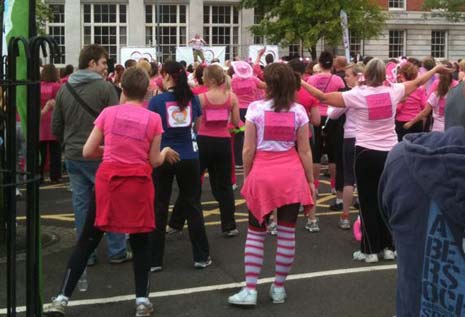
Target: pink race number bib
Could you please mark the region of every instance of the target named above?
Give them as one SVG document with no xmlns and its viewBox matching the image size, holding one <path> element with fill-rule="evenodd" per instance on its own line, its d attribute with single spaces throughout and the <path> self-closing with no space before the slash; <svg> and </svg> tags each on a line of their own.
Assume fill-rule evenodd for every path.
<svg viewBox="0 0 465 317">
<path fill-rule="evenodd" d="M 369 120 L 380 120 L 387 119 L 392 117 L 393 113 L 391 98 L 389 93 L 382 93 L 366 96 L 366 101 L 368 108 L 368 116 Z"/>
<path fill-rule="evenodd" d="M 207 124 L 207 125 L 222 126 L 227 126 L 229 119 L 229 110 L 224 108 L 215 109 L 211 108 L 207 108 L 205 111 L 205 120 Z"/>
<path fill-rule="evenodd" d="M 254 83 L 249 80 L 240 80 L 236 82 L 233 87 L 234 88 L 234 92 L 239 95 L 251 95 L 255 92 L 254 91 L 251 85 L 255 85 L 255 83 Z"/>
<path fill-rule="evenodd" d="M 122 136 L 133 139 L 140 140 L 144 140 L 146 137 L 146 133 L 148 125 L 148 116 L 131 118 L 131 116 L 126 113 L 123 114 L 117 114 L 114 119 L 111 132 L 116 135 Z"/>
<path fill-rule="evenodd" d="M 291 142 L 295 141 L 295 112 L 285 112 L 279 113 L 271 111 L 265 111 L 265 117 L 264 140 L 267 141 L 280 141 Z"/>
</svg>

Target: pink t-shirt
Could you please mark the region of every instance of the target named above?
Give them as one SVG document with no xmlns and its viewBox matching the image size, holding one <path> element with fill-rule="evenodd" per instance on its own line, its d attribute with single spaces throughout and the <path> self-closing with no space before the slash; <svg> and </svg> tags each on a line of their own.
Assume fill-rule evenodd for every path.
<svg viewBox="0 0 465 317">
<path fill-rule="evenodd" d="M 301 87 L 297 93 L 296 94 L 296 102 L 302 105 L 305 109 L 309 118 L 310 121 L 311 118 L 311 109 L 319 106 L 320 104 L 319 100 L 314 97 L 305 89 Z M 312 129 L 309 129 L 309 138 L 312 138 Z M 311 124 L 309 121 L 309 125 Z"/>
<path fill-rule="evenodd" d="M 433 124 L 432 131 L 435 131 L 444 132 L 445 128 L 445 110 L 447 95 L 445 97 L 441 98 L 438 97 L 437 92 L 433 92 L 428 99 L 428 104 L 430 104 L 433 110 L 433 116 L 434 120 Z"/>
<path fill-rule="evenodd" d="M 309 121 L 306 111 L 302 105 L 295 103 L 292 105 L 288 112 L 284 112 L 276 113 L 272 107 L 273 100 L 260 100 L 250 104 L 246 116 L 246 120 L 255 124 L 257 131 L 257 151 L 279 151 L 277 152 L 287 151 L 295 147 L 297 135 L 297 130 L 307 124 Z"/>
<path fill-rule="evenodd" d="M 198 135 L 205 136 L 223 138 L 231 138 L 231 135 L 228 128 L 228 124 L 230 120 L 232 106 L 230 93 L 226 101 L 222 104 L 214 104 L 209 101 L 207 97 L 207 93 L 205 93 L 203 98 L 201 122 L 199 128 Z"/>
<path fill-rule="evenodd" d="M 344 82 L 339 76 L 326 73 L 320 73 L 310 77 L 307 82 L 318 89 L 326 93 L 335 92 L 345 88 Z M 327 116 L 327 111 L 328 105 L 324 104 L 320 104 L 320 116 Z"/>
<path fill-rule="evenodd" d="M 396 120 L 402 122 L 407 122 L 415 118 L 425 107 L 427 101 L 426 90 L 424 87 L 418 87 L 414 92 L 409 95 L 405 101 L 401 102 L 397 105 L 396 116 Z"/>
<path fill-rule="evenodd" d="M 53 110 L 51 110 L 41 116 L 40 125 L 40 141 L 49 141 L 56 140 L 56 136 L 52 132 L 51 127 L 51 123 L 53 114 Z M 60 88 L 60 84 L 53 82 L 47 82 L 41 81 L 41 108 L 42 110 L 48 100 L 55 99 L 58 91 Z"/>
<path fill-rule="evenodd" d="M 404 96 L 405 92 L 405 88 L 403 84 L 393 84 L 389 86 L 370 87 L 366 86 L 356 87 L 351 90 L 342 93 L 343 99 L 346 107 L 353 109 L 356 125 L 356 145 L 369 149 L 380 151 L 389 151 L 394 147 L 397 142 L 397 136 L 395 130 L 395 114 L 396 106 Z"/>
<path fill-rule="evenodd" d="M 104 148 L 103 161 L 135 165 L 149 163 L 149 155 L 150 147 L 154 137 L 163 133 L 162 123 L 159 115 L 140 106 L 136 106 L 128 104 L 123 105 L 108 107 L 104 109 L 94 122 L 95 126 L 102 130 L 104 135 Z"/>
<path fill-rule="evenodd" d="M 439 85 L 440 80 L 439 77 L 434 81 L 433 82 L 429 88 L 429 93 L 427 93 L 427 98 L 429 98 L 432 93 L 436 91 Z M 452 82 L 450 88 L 452 88 L 456 87 L 459 83 L 457 80 L 452 80 Z"/>
<path fill-rule="evenodd" d="M 208 87 L 204 85 L 199 85 L 201 86 L 197 86 L 191 89 L 194 94 L 195 95 L 199 95 L 203 93 L 206 93 L 207 92 L 209 88 Z"/>
<path fill-rule="evenodd" d="M 258 90 L 259 90 L 258 86 L 260 82 L 257 77 L 253 77 L 245 79 L 235 76 L 234 75 L 231 82 L 232 90 L 236 95 L 238 99 L 239 103 L 239 109 L 247 109 L 250 103 L 259 99 L 258 96 Z"/>
<path fill-rule="evenodd" d="M 353 113 L 355 111 L 351 108 L 347 107 L 342 108 L 338 107 L 338 108 L 329 106 L 327 114 L 328 118 L 336 120 L 337 119 L 339 119 L 345 113 L 346 117 L 344 125 L 344 139 L 353 138 L 357 137 L 356 136 L 356 119 Z"/>
</svg>

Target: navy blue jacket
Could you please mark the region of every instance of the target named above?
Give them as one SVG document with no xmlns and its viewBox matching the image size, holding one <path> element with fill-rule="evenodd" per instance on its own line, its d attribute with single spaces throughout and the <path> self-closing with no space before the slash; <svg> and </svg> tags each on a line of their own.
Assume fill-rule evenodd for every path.
<svg viewBox="0 0 465 317">
<path fill-rule="evenodd" d="M 463 127 L 449 128 L 445 133 L 410 134 L 389 153 L 379 187 L 380 206 L 393 235 L 398 257 L 397 302 L 397 317 L 435 316 L 440 317 L 465 316 L 465 151 L 465 131 Z"/>
</svg>

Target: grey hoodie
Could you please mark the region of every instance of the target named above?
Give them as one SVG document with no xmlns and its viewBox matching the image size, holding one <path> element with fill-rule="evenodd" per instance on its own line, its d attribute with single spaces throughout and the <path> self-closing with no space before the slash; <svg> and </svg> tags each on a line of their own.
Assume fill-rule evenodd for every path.
<svg viewBox="0 0 465 317">
<path fill-rule="evenodd" d="M 96 118 L 87 113 L 84 109 L 75 99 L 64 84 L 57 94 L 55 108 L 52 121 L 52 131 L 57 136 L 64 146 L 65 150 L 65 159 L 76 160 L 83 160 L 82 151 L 84 145 L 89 135 L 93 128 L 93 123 Z M 91 108 L 100 113 L 104 107 L 118 104 L 118 98 L 115 90 L 112 84 L 103 80 L 102 76 L 97 73 L 85 69 L 77 71 L 70 76 L 68 81 L 78 94 Z"/>
</svg>

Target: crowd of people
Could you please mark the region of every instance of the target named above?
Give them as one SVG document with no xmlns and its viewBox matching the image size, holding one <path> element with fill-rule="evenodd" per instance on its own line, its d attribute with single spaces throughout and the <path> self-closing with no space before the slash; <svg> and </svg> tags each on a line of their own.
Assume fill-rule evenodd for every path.
<svg viewBox="0 0 465 317">
<path fill-rule="evenodd" d="M 244 250 L 245 288 L 227 299 L 232 305 L 257 305 L 256 285 L 263 265 L 266 232 L 277 236 L 275 279 L 270 288 L 272 303 L 282 303 L 287 299 L 284 284 L 295 258 L 295 228 L 299 211 L 303 211 L 308 218 L 304 227 L 311 233 L 321 230 L 315 211 L 319 193 L 322 158 L 327 157 L 331 191 L 337 196 L 329 209 L 341 212 L 337 226 L 345 231 L 351 228 L 350 207 L 360 208 L 362 238 L 359 250 L 354 251 L 353 260 L 369 263 L 396 259 L 398 241 L 394 239 L 381 209 L 378 189 L 388 155 L 396 144 L 413 133 L 445 130 L 445 110 L 449 92 L 463 80 L 465 63 L 456 68 L 448 61 L 435 62 L 434 58 L 402 58 L 385 62 L 377 58 L 367 58 L 357 63 L 349 63 L 344 57 L 322 52 L 317 62 L 309 63 L 302 58 L 274 61 L 267 55 L 267 66 L 261 65 L 262 49 L 254 63 L 239 60 L 222 64 L 217 61 L 209 64 L 203 62 L 187 66 L 184 62 L 168 61 L 162 64 L 144 59 L 127 61 L 109 73 L 105 49 L 95 44 L 82 48 L 77 72 L 68 65 L 60 75 L 54 65 L 44 65 L 42 70 L 40 150 L 42 155 L 41 174 L 49 161 L 51 183 L 61 180 L 61 147 L 70 181 L 78 241 L 67 265 L 62 287 L 47 311 L 63 315 L 69 300 L 87 266 L 96 264 L 95 250 L 106 231 L 110 263 L 122 263 L 133 259 L 136 295 L 136 316 L 150 316 L 154 309 L 148 298 L 150 286 L 149 273 L 162 271 L 166 234 L 182 230 L 186 221 L 192 246 L 193 266 L 202 270 L 212 264 L 201 204 L 201 190 L 207 171 L 213 195 L 219 205 L 222 232 L 227 237 L 234 237 L 240 234 L 236 224 L 234 191 L 237 187 L 236 169 L 243 170 L 244 180 L 241 192 L 250 213 Z M 170 220 L 168 214 L 174 177 L 179 189 Z M 132 253 L 125 245 L 128 234 Z"/>
</svg>

